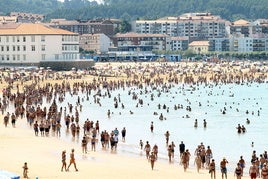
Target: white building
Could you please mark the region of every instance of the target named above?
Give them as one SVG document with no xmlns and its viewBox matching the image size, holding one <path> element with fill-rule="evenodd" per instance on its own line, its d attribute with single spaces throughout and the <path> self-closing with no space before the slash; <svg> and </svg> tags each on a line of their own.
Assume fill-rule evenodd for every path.
<svg viewBox="0 0 268 179">
<path fill-rule="evenodd" d="M 80 48 L 84 49 L 82 50 L 93 51 L 98 54 L 105 53 L 107 53 L 109 48 L 111 44 L 111 41 L 109 37 L 102 33 L 100 34 L 86 34 L 80 35 L 80 41 L 79 39 L 80 44 Z"/>
<path fill-rule="evenodd" d="M 114 42 L 115 46 L 119 47 L 124 46 L 138 45 L 143 46 L 153 46 L 151 47 L 155 50 L 171 50 L 171 37 L 167 35 L 163 34 L 143 34 L 135 33 L 131 32 L 133 33 L 127 33 L 123 34 L 119 33 L 114 36 Z"/>
<path fill-rule="evenodd" d="M 23 24 L 15 23 L 4 23 L 0 25 L 0 64 L 39 64 L 40 62 L 51 61 L 55 62 L 58 61 L 71 61 L 79 59 L 79 39 L 78 34 L 64 30 L 60 29 L 51 28 L 41 24 L 21 23 Z"/>
<path fill-rule="evenodd" d="M 211 15 L 210 13 L 187 13 L 177 17 L 168 17 L 155 20 L 138 20 L 134 21 L 132 25 L 133 31 L 137 33 L 160 34 L 165 34 L 171 36 L 187 37 L 197 39 L 203 39 L 221 37 L 219 38 L 226 37 L 226 26 L 227 20 L 222 19 L 218 16 Z"/>
<path fill-rule="evenodd" d="M 231 38 L 230 43 L 231 41 L 231 51 L 240 52 L 255 52 L 268 51 L 268 38 L 263 38 L 245 37 L 233 37 L 235 38 Z"/>
</svg>

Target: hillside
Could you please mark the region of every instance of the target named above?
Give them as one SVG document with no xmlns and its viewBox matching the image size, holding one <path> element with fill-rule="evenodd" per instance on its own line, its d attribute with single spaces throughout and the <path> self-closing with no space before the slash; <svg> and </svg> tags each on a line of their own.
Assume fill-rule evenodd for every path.
<svg viewBox="0 0 268 179">
<path fill-rule="evenodd" d="M 106 18 L 119 18 L 127 20 L 142 19 L 154 19 L 165 16 L 177 16 L 189 12 L 211 12 L 212 14 L 219 15 L 223 18 L 231 21 L 243 18 L 243 19 L 252 20 L 260 18 L 268 18 L 268 0 L 199 0 L 134 0 L 136 1 L 128 0 L 103 0 L 103 4 L 98 4 L 97 1 L 79 0 L 64 0 L 60 1 L 56 0 L 12 0 L 8 1 L 4 0 L 0 0 L 1 7 L 0 8 L 0 12 L 4 15 L 10 12 L 28 12 L 46 14 L 47 19 L 54 18 L 79 19 Z"/>
</svg>

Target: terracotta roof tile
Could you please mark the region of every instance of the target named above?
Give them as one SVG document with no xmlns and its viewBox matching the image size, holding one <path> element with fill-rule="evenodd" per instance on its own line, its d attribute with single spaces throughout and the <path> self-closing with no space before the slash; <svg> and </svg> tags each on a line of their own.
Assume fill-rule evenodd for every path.
<svg viewBox="0 0 268 179">
<path fill-rule="evenodd" d="M 0 35 L 58 35 L 62 34 L 67 35 L 73 35 L 77 33 L 75 33 L 61 29 L 54 28 L 48 27 L 42 24 L 35 24 L 27 23 L 17 24 L 11 23 L 7 23 L 5 24 L 1 24 L 0 27 Z"/>
</svg>

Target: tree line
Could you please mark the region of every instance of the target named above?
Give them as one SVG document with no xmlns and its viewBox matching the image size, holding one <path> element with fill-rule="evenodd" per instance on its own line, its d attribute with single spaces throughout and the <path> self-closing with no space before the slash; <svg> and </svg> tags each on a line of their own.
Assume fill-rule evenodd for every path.
<svg viewBox="0 0 268 179">
<path fill-rule="evenodd" d="M 199 0 L 137 0 L 133 1 L 127 0 L 103 0 L 103 3 L 99 4 L 95 1 L 81 0 L 64 0 L 63 2 L 56 0 L 14 0 L 8 1 L 4 0 L 0 0 L 1 7 L 0 8 L 0 12 L 2 15 L 6 15 L 11 12 L 22 12 L 43 14 L 46 16 L 46 20 L 53 18 L 80 19 L 84 20 L 98 18 L 115 18 L 129 21 L 139 19 L 155 19 L 167 16 L 178 16 L 184 13 L 193 12 L 209 12 L 215 15 L 218 15 L 225 19 L 232 21 L 240 19 L 253 20 L 261 18 L 268 19 L 268 0 Z"/>
</svg>

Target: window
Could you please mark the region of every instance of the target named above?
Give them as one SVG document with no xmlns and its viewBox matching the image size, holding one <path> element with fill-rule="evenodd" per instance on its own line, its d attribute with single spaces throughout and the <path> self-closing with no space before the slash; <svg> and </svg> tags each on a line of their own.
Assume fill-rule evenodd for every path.
<svg viewBox="0 0 268 179">
<path fill-rule="evenodd" d="M 58 60 L 59 59 L 59 55 L 57 54 L 55 54 L 55 60 Z"/>
<path fill-rule="evenodd" d="M 21 37 L 17 36 L 17 42 L 20 42 L 20 38 Z"/>
<path fill-rule="evenodd" d="M 14 61 L 16 60 L 16 56 L 14 55 L 12 55 L 13 62 Z"/>
<path fill-rule="evenodd" d="M 23 36 L 23 42 L 26 42 L 26 38 L 27 37 Z"/>
<path fill-rule="evenodd" d="M 12 46 L 14 52 L 15 50 L 16 52 L 16 46 Z"/>
<path fill-rule="evenodd" d="M 24 45 L 23 47 L 23 51 L 26 51 L 26 46 Z"/>
<path fill-rule="evenodd" d="M 1 60 L 4 61 L 5 59 L 4 60 L 4 55 L 1 55 Z"/>
<path fill-rule="evenodd" d="M 42 45 L 41 48 L 42 51 L 45 51 L 45 45 Z"/>
<path fill-rule="evenodd" d="M 35 45 L 31 45 L 31 50 L 34 51 L 35 51 Z"/>
<path fill-rule="evenodd" d="M 9 61 L 9 55 L 6 55 L 6 60 Z"/>
<path fill-rule="evenodd" d="M 4 46 L 1 46 L 1 51 L 4 51 Z"/>
<path fill-rule="evenodd" d="M 31 36 L 31 42 L 35 42 L 35 36 Z"/>
<path fill-rule="evenodd" d="M 9 46 L 6 46 L 6 51 L 9 51 Z"/>
<path fill-rule="evenodd" d="M 9 42 L 9 36 L 6 36 L 6 42 Z"/>
<path fill-rule="evenodd" d="M 19 62 L 20 59 L 20 55 L 17 55 L 17 59 Z"/>
<path fill-rule="evenodd" d="M 12 36 L 12 42 L 15 42 L 15 36 Z"/>
<path fill-rule="evenodd" d="M 17 51 L 20 51 L 20 46 L 17 46 Z"/>
<path fill-rule="evenodd" d="M 41 42 L 45 42 L 45 36 L 42 35 L 41 38 Z"/>
<path fill-rule="evenodd" d="M 41 55 L 42 60 L 45 60 L 46 59 L 46 55 L 44 54 Z"/>
<path fill-rule="evenodd" d="M 23 58 L 23 60 L 26 61 L 26 55 L 24 53 Z"/>
</svg>

